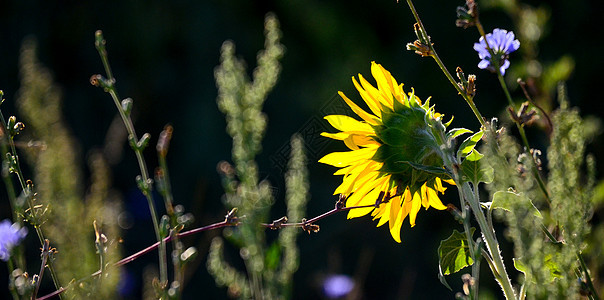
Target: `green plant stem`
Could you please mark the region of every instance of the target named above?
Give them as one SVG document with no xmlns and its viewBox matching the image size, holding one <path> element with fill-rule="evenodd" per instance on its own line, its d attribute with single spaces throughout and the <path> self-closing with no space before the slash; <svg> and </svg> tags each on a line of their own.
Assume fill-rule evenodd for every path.
<svg viewBox="0 0 604 300">
<path fill-rule="evenodd" d="M 498 242 L 495 235 L 494 229 L 489 226 L 484 214 L 477 199 L 475 198 L 469 183 L 462 183 L 459 181 L 455 181 L 459 186 L 460 182 L 463 195 L 467 200 L 474 214 L 476 220 L 479 225 L 489 253 L 492 259 L 495 270 L 494 275 L 496 279 L 502 288 L 506 299 L 516 299 L 515 293 L 508 275 L 506 271 L 502 256 L 501 256 Z M 459 178 L 458 175 L 455 176 Z"/>
<path fill-rule="evenodd" d="M 481 259 L 480 261 L 481 256 L 477 255 L 476 250 L 481 251 L 479 250 L 481 249 L 478 249 L 474 250 L 475 259 L 474 264 L 472 267 L 473 271 L 474 283 L 473 287 L 474 291 L 474 300 L 478 300 L 479 285 L 480 273 L 480 265 Z M 480 202 L 478 186 L 474 186 L 475 200 L 476 198 L 479 204 Z M 488 224 L 490 228 L 493 228 L 492 221 L 491 223 L 489 218 L 489 222 Z M 479 245 L 478 243 L 477 246 Z"/>
<path fill-rule="evenodd" d="M 588 269 L 582 256 L 580 252 L 578 252 L 577 255 L 578 258 L 583 272 L 585 274 L 585 278 L 587 282 L 588 287 L 591 293 L 592 298 L 596 300 L 600 299 L 594 286 L 590 275 L 588 271 Z"/>
<path fill-rule="evenodd" d="M 463 220 L 463 225 L 468 245 L 469 252 L 472 259 L 474 263 L 472 266 L 472 277 L 477 279 L 479 275 L 479 268 L 476 268 L 479 259 L 475 252 L 476 248 L 475 245 L 474 240 L 471 234 L 470 224 L 470 220 L 468 216 L 469 213 L 467 207 L 466 202 L 461 189 L 458 189 L 458 192 L 461 203 L 461 208 Z M 476 284 L 472 287 L 472 291 L 473 299 L 477 299 L 478 285 L 477 281 Z"/>
<path fill-rule="evenodd" d="M 5 169 L 1 170 L 4 183 L 6 187 L 10 205 L 11 205 L 11 210 L 13 218 L 13 221 L 18 223 L 21 228 L 24 225 L 16 210 L 18 206 L 16 201 L 17 197 L 16 192 L 14 188 L 13 181 L 8 171 L 4 172 Z M 1 142 L 2 159 L 3 163 L 6 158 L 6 154 L 10 153 L 7 146 L 8 141 L 2 137 L 3 138 Z M 3 124 L 5 123 L 3 120 Z M 4 166 L 1 167 L 4 168 Z"/>
<path fill-rule="evenodd" d="M 523 283 L 520 289 L 518 299 L 521 300 L 525 300 L 526 296 L 526 283 Z M 526 278 L 525 279 L 526 281 Z"/>
<path fill-rule="evenodd" d="M 426 45 L 430 48 L 431 56 L 435 61 L 449 81 L 463 98 L 470 107 L 472 111 L 481 125 L 481 126 L 486 127 L 486 124 L 484 119 L 478 110 L 472 98 L 466 92 L 462 90 L 444 64 L 438 55 L 434 47 L 431 42 L 426 30 L 413 4 L 412 0 L 407 0 L 407 3 L 416 21 L 419 25 L 421 29 L 421 33 L 426 41 L 428 41 L 428 45 Z"/>
<path fill-rule="evenodd" d="M 14 141 L 14 137 L 9 135 L 7 141 L 9 145 L 11 153 L 16 163 L 15 166 L 15 171 L 26 199 L 35 224 L 32 224 L 35 230 L 41 245 L 43 248 L 46 239 L 40 227 L 40 223 L 36 211 L 36 209 L 33 203 L 33 197 L 32 193 L 26 185 L 25 178 L 21 169 L 18 155 L 16 149 Z M 61 287 L 58 277 L 56 274 L 53 263 L 53 260 L 48 260 L 47 264 L 51 277 L 56 289 L 60 289 Z M 4 131 L 7 131 L 7 124 L 0 109 L 0 121 L 2 124 Z M 11 185 L 12 187 L 12 180 L 10 180 Z M 61 294 L 61 300 L 63 297 Z M 14 188 L 13 191 L 14 194 Z"/>
<path fill-rule="evenodd" d="M 115 88 L 115 79 L 112 74 L 105 46 L 105 42 L 100 31 L 97 31 L 95 44 L 104 66 L 109 84 L 107 91 L 111 96 L 129 135 L 129 138 L 133 140 L 135 144 L 139 142 L 139 140 L 136 134 L 132 120 L 129 114 L 127 115 L 120 103 L 120 99 Z M 167 257 L 165 244 L 161 243 L 162 239 L 160 233 L 158 220 L 155 205 L 151 191 L 142 191 L 147 200 L 152 220 L 157 241 L 160 242 L 160 246 L 158 250 L 159 254 L 160 282 L 163 284 L 167 282 Z M 141 173 L 142 180 L 144 185 L 149 185 L 150 180 L 142 150 L 137 147 L 133 147 Z"/>
</svg>

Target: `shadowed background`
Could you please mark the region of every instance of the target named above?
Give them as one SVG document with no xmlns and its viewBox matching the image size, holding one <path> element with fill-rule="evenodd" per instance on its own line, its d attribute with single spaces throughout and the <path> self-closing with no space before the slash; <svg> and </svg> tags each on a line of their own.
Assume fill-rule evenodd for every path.
<svg viewBox="0 0 604 300">
<path fill-rule="evenodd" d="M 341 106 L 337 91 L 344 91 L 350 98 L 361 101 L 349 78 L 358 73 L 370 78 L 370 62 L 374 60 L 389 70 L 409 90 L 412 86 L 422 99 L 431 96 L 438 112 L 456 116 L 453 126 L 477 129 L 478 125 L 470 111 L 431 59 L 422 58 L 405 49 L 405 44 L 414 40 L 412 16 L 406 4 L 392 1 L 185 1 L 4 1 L 0 6 L 0 86 L 7 100 L 1 107 L 5 116 L 17 114 L 14 103 L 19 87 L 18 60 L 21 44 L 26 37 L 34 37 L 38 43 L 38 58 L 53 74 L 62 91 L 64 120 L 79 143 L 82 162 L 91 150 L 102 148 L 116 111 L 109 96 L 87 82 L 92 74 L 104 72 L 93 43 L 95 30 L 102 29 L 107 40 L 107 47 L 120 96 L 134 98 L 134 120 L 138 135 L 150 132 L 153 146 L 164 125 L 170 123 L 175 129 L 168 157 L 175 200 L 195 216 L 194 227 L 221 221 L 226 211 L 221 201 L 222 189 L 215 166 L 220 160 L 230 160 L 231 141 L 225 131 L 226 122 L 216 105 L 216 90 L 213 73 L 219 62 L 220 46 L 227 39 L 233 40 L 238 54 L 245 59 L 250 71 L 255 65 L 255 55 L 263 46 L 263 23 L 266 12 L 274 12 L 280 21 L 286 53 L 282 61 L 282 74 L 264 109 L 269 121 L 262 153 L 258 158 L 261 176 L 272 181 L 276 198 L 272 219 L 285 215 L 282 155 L 286 155 L 290 136 L 299 131 L 307 142 L 311 193 L 307 216 L 313 217 L 332 208 L 337 198 L 331 194 L 342 178 L 331 176 L 335 168 L 315 163 L 321 156 L 333 150 L 343 150 L 345 146 L 316 137 L 320 131 L 331 129 L 321 120 L 325 111 Z M 448 213 L 434 210 L 422 211 L 413 230 L 406 221 L 402 230 L 402 245 L 393 241 L 386 227 L 376 229 L 369 217 L 346 221 L 344 213 L 321 220 L 321 232 L 298 237 L 301 256 L 299 271 L 295 274 L 294 299 L 307 299 L 321 297 L 320 282 L 327 274 L 342 273 L 354 277 L 362 286 L 361 295 L 367 299 L 392 298 L 450 298 L 454 295 L 438 282 L 437 248 L 439 241 L 449 236 L 452 229 L 460 227 Z M 548 64 L 567 54 L 574 59 L 575 69 L 567 83 L 571 104 L 579 107 L 584 114 L 604 115 L 604 107 L 597 92 L 604 61 L 596 58 L 604 49 L 598 42 L 603 34 L 602 3 L 597 1 L 561 1 L 533 2 L 528 4 L 546 7 L 551 16 L 538 47 L 538 60 Z M 451 72 L 458 66 L 478 77 L 478 95 L 475 101 L 484 116 L 500 116 L 505 104 L 505 98 L 494 76 L 476 67 L 479 60 L 471 46 L 479 39 L 476 30 L 455 28 L 455 8 L 464 2 L 439 1 L 417 1 L 416 6 L 443 60 Z M 110 160 L 113 187 L 121 193 L 124 209 L 123 252 L 127 255 L 153 243 L 155 239 L 145 199 L 137 189 L 134 178 L 139 173 L 135 158 L 124 139 L 115 147 Z M 205 260 L 210 239 L 221 231 L 214 231 L 183 240 L 188 246 L 195 245 L 201 253 L 191 267 L 185 286 L 184 299 L 192 299 L 199 295 L 215 298 L 226 298 L 226 289 L 215 287 L 214 280 L 206 271 Z M 126 266 L 124 280 L 124 298 L 141 298 L 143 268 L 157 263 L 156 254 L 150 254 Z M 511 18 L 501 9 L 483 9 L 481 18 L 487 31 L 497 28 L 515 29 Z M 37 246 L 32 229 L 28 238 L 29 267 L 37 269 Z M 599 170 L 603 167 L 602 140 L 596 139 L 588 149 L 596 154 Z M 492 278 L 485 271 L 480 288 L 499 294 Z M 542 131 L 530 130 L 532 144 L 539 149 L 545 141 Z M 0 204 L 0 219 L 10 217 L 8 202 L 2 193 Z M 147 148 L 146 155 L 151 171 L 158 164 L 154 151 Z M 448 279 L 455 290 L 460 291 L 461 280 L 455 274 Z M 458 204 L 456 193 L 450 190 L 443 202 Z M 0 263 L 0 278 L 6 283 L 6 266 Z M 512 64 L 519 61 L 520 53 L 511 55 Z M 40 294 L 52 291 L 49 284 L 44 286 Z M 232 252 L 231 261 L 238 262 L 237 252 Z M 522 94 L 516 89 L 512 94 L 519 100 Z M 3 287 L 1 297 L 9 295 Z"/>
</svg>

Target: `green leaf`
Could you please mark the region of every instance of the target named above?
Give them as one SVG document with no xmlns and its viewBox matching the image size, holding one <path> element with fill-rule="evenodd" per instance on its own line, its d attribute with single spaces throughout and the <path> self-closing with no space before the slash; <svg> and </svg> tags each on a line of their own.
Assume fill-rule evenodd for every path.
<svg viewBox="0 0 604 300">
<path fill-rule="evenodd" d="M 480 160 L 484 155 L 480 153 L 475 149 L 464 159 L 461 165 L 461 172 L 463 176 L 463 180 L 471 182 L 476 185 L 480 182 L 488 183 L 492 181 L 494 176 L 494 169 L 486 164 L 480 162 Z"/>
<path fill-rule="evenodd" d="M 508 191 L 499 191 L 494 193 L 492 203 L 490 209 L 502 209 L 508 211 L 510 211 L 513 204 L 519 204 L 523 208 L 530 211 L 533 211 L 533 215 L 538 218 L 542 218 L 540 211 L 534 206 L 531 200 L 522 193 L 518 194 Z"/>
<path fill-rule="evenodd" d="M 464 268 L 473 264 L 473 261 L 471 257 L 469 248 L 465 233 L 454 230 L 452 234 L 448 239 L 442 240 L 438 249 L 440 274 L 448 275 L 455 273 Z M 472 236 L 476 228 L 471 228 L 470 236 Z"/>
<path fill-rule="evenodd" d="M 447 139 L 452 139 L 464 134 L 468 133 L 472 133 L 472 131 L 465 128 L 453 128 L 446 134 Z"/>
<path fill-rule="evenodd" d="M 439 267 L 439 272 L 438 277 L 441 283 L 442 284 L 446 287 L 451 291 L 453 291 L 452 289 L 446 280 L 445 276 L 442 274 L 442 270 L 440 266 Z"/>
<path fill-rule="evenodd" d="M 482 130 L 478 132 L 467 138 L 460 146 L 457 152 L 457 157 L 460 159 L 470 154 L 478 142 L 482 137 L 484 133 Z"/>
</svg>

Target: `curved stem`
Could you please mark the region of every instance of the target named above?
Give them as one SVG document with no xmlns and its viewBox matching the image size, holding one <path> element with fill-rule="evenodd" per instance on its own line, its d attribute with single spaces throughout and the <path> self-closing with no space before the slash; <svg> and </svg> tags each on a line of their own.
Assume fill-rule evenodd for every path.
<svg viewBox="0 0 604 300">
<path fill-rule="evenodd" d="M 466 92 L 462 90 L 444 64 L 438 55 L 434 47 L 430 41 L 429 36 L 413 4 L 412 0 L 407 0 L 407 3 L 416 21 L 419 25 L 421 29 L 421 33 L 426 41 L 428 41 L 428 47 L 430 48 L 431 56 L 435 60 L 437 64 L 449 81 L 463 98 L 470 107 L 472 111 L 481 125 L 482 126 L 487 126 L 484 119 L 478 110 L 472 99 Z"/>
<path fill-rule="evenodd" d="M 132 120 L 129 114 L 124 111 L 115 87 L 115 79 L 112 74 L 105 45 L 105 41 L 100 30 L 95 33 L 95 45 L 100 56 L 107 75 L 108 83 L 106 90 L 111 96 L 129 135 L 129 137 L 136 145 L 139 141 L 136 134 Z M 166 249 L 165 245 L 161 243 L 162 239 L 159 228 L 159 223 L 151 190 L 142 191 L 147 200 L 152 220 L 157 241 L 160 242 L 159 253 L 160 283 L 167 283 L 167 262 Z M 144 185 L 150 185 L 150 180 L 149 175 L 141 147 L 133 147 L 141 173 L 141 177 Z"/>
</svg>

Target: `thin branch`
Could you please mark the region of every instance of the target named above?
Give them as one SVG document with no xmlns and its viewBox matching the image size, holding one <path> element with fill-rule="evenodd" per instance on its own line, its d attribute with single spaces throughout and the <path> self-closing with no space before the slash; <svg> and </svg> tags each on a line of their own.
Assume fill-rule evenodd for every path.
<svg viewBox="0 0 604 300">
<path fill-rule="evenodd" d="M 278 229 L 282 227 L 300 227 L 308 232 L 316 232 L 320 229 L 314 223 L 339 212 L 355 209 L 374 207 L 380 204 L 359 206 L 345 207 L 345 196 L 340 198 L 333 209 L 311 219 L 302 219 L 302 222 L 294 223 L 279 223 L 275 220 L 272 224 L 261 224 L 261 226 L 272 229 Z M 174 236 L 180 238 L 196 234 L 202 232 L 231 226 L 235 227 L 240 225 L 240 219 L 234 215 L 238 209 L 234 208 L 226 214 L 224 221 L 197 228 L 166 237 L 163 241 L 165 243 L 170 242 Z M 158 248 L 161 242 L 155 242 L 155 243 L 135 253 L 112 264 L 113 267 L 121 266 L 127 264 L 148 253 Z M 56 291 L 41 297 L 37 300 L 45 300 L 61 294 L 66 291 L 68 287 L 61 287 Z M 79 280 L 72 282 L 78 284 L 92 277 L 99 276 L 102 272 L 99 270 L 92 274 Z M 285 217 L 278 220 L 288 220 Z M 279 224 L 279 226 L 274 225 Z"/>
</svg>

